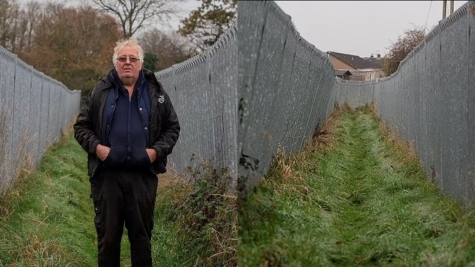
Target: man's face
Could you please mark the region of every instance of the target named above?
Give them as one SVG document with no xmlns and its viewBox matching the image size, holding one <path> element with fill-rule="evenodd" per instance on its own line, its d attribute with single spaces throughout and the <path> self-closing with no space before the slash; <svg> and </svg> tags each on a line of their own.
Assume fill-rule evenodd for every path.
<svg viewBox="0 0 475 267">
<path fill-rule="evenodd" d="M 142 64 L 139 59 L 139 55 L 137 47 L 132 46 L 126 46 L 119 49 L 117 55 L 117 59 L 115 64 L 115 68 L 117 72 L 120 79 L 125 86 L 130 86 L 134 85 L 137 80 L 139 76 L 139 73 L 142 68 Z"/>
</svg>

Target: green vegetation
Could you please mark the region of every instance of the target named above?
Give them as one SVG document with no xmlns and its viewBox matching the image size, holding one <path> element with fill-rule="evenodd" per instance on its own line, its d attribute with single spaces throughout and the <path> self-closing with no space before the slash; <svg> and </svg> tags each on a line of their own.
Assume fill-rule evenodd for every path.
<svg viewBox="0 0 475 267">
<path fill-rule="evenodd" d="M 213 169 L 213 161 L 204 161 L 194 169 L 188 170 L 192 179 L 192 190 L 185 197 L 175 198 L 175 204 L 170 211 L 171 220 L 180 226 L 181 230 L 177 234 L 180 244 L 182 244 L 182 259 L 186 259 L 186 266 L 201 266 L 216 267 L 237 266 L 237 198 L 229 190 L 233 187 L 232 178 L 227 168 L 219 170 Z"/>
<path fill-rule="evenodd" d="M 473 266 L 475 262 L 475 221 L 472 210 L 466 210 L 441 195 L 436 187 L 427 180 L 417 158 L 404 146 L 388 133 L 370 108 L 338 111 L 327 122 L 304 152 L 294 155 L 279 155 L 268 175 L 239 207 L 239 243 L 238 258 L 240 267 L 275 266 Z"/>
<path fill-rule="evenodd" d="M 50 148 L 45 154 L 39 167 L 32 173 L 22 173 L 18 181 L 0 200 L 0 266 L 52 266 L 58 267 L 71 266 L 88 267 L 97 265 L 96 233 L 93 223 L 93 209 L 86 167 L 86 154 L 75 141 L 71 131 L 65 138 Z M 160 176 L 155 213 L 155 224 L 152 240 L 152 250 L 155 266 L 177 267 L 196 266 L 236 266 L 236 250 L 237 240 L 236 217 L 237 211 L 235 199 L 226 195 L 227 189 L 223 187 L 224 181 L 213 183 L 218 176 L 213 170 L 204 167 L 193 171 L 193 176 L 197 179 L 202 175 L 205 179 L 193 186 L 181 179 L 167 175 Z M 122 244 L 122 266 L 130 266 L 130 248 L 125 231 Z M 198 224 L 201 230 L 190 233 L 185 232 Z M 197 214 L 194 210 L 206 207 L 207 213 Z M 201 174 L 199 170 L 209 170 Z M 222 265 L 218 261 L 227 262 Z"/>
<path fill-rule="evenodd" d="M 190 42 L 194 44 L 201 52 L 210 47 L 219 40 L 220 36 L 224 33 L 236 22 L 238 0 L 201 0 L 201 6 L 190 12 L 189 17 L 180 20 L 181 24 L 179 27 L 178 31 L 182 36 L 187 37 Z"/>
<path fill-rule="evenodd" d="M 85 165 L 86 155 L 71 136 L 53 146 L 45 153 L 42 161 L 35 172 L 29 173 L 23 173 L 18 181 L 0 201 L 1 214 L 0 219 L 0 266 L 69 266 L 93 266 L 96 252 L 95 241 L 95 230 L 93 224 L 92 202 L 89 197 L 90 188 L 86 173 Z"/>
</svg>

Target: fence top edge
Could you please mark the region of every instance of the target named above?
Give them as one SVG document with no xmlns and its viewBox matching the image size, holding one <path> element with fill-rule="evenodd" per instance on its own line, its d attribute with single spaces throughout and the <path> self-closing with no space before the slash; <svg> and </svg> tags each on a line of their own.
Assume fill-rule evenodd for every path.
<svg viewBox="0 0 475 267">
<path fill-rule="evenodd" d="M 188 59 L 183 62 L 173 65 L 166 69 L 156 72 L 155 75 L 160 78 L 167 77 L 172 73 L 180 72 L 185 70 L 195 65 L 205 62 L 209 58 L 211 58 L 221 50 L 226 48 L 230 43 L 236 42 L 237 34 L 237 25 L 234 24 L 220 36 L 218 40 L 210 47 L 209 47 L 204 51 Z"/>
</svg>

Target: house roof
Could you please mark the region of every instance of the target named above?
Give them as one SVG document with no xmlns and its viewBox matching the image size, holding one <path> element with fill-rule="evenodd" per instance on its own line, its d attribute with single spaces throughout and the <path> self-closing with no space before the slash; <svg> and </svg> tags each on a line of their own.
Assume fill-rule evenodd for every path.
<svg viewBox="0 0 475 267">
<path fill-rule="evenodd" d="M 358 56 L 354 55 L 341 53 L 330 51 L 326 53 L 336 58 L 350 66 L 355 69 L 381 69 L 381 58 L 370 58 L 372 57 L 366 58 L 362 58 Z"/>
</svg>

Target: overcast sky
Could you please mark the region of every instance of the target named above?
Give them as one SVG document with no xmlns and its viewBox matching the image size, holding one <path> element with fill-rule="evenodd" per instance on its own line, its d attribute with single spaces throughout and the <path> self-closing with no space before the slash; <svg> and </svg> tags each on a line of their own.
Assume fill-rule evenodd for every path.
<svg viewBox="0 0 475 267">
<path fill-rule="evenodd" d="M 283 11 L 292 17 L 294 24 L 302 37 L 323 52 L 331 51 L 367 57 L 372 53 L 376 56 L 379 52 L 383 57 L 387 52 L 389 46 L 397 40 L 398 36 L 403 35 L 405 30 L 425 26 L 430 30 L 442 19 L 443 1 L 276 1 Z M 455 11 L 468 1 L 455 1 Z M 447 3 L 447 15 L 450 9 Z"/>
<path fill-rule="evenodd" d="M 181 19 L 188 17 L 191 11 L 197 9 L 201 4 L 202 0 L 183 0 L 183 2 L 180 6 L 181 11 L 176 17 L 172 17 L 167 23 L 158 23 L 154 26 L 159 29 L 166 32 L 169 31 L 174 31 L 178 30 L 178 27 Z M 66 6 L 76 6 L 87 1 L 83 0 L 34 0 L 35 1 L 42 3 L 58 3 L 62 4 Z M 24 4 L 33 0 L 23 0 L 18 0 L 19 2 Z"/>
<path fill-rule="evenodd" d="M 303 37 L 323 52 L 332 51 L 366 57 L 380 53 L 383 57 L 387 52 L 389 46 L 397 40 L 398 36 L 403 35 L 405 30 L 412 29 L 416 27 L 425 27 L 430 31 L 442 18 L 443 1 L 435 1 L 276 1 L 283 11 L 292 17 L 295 26 Z M 157 24 L 157 28 L 164 31 L 177 31 L 179 20 L 188 16 L 190 11 L 200 6 L 201 0 L 184 0 L 181 14 L 169 21 L 170 26 L 163 23 Z M 67 5 L 79 3 L 85 0 L 38 0 L 42 2 L 59 2 Z M 455 10 L 456 10 L 468 1 L 455 1 Z M 29 0 L 19 0 L 23 2 Z"/>
</svg>

